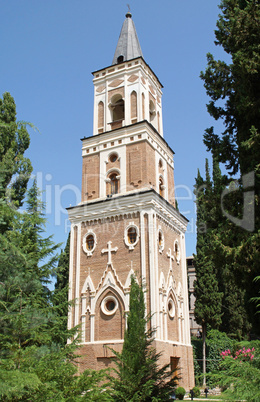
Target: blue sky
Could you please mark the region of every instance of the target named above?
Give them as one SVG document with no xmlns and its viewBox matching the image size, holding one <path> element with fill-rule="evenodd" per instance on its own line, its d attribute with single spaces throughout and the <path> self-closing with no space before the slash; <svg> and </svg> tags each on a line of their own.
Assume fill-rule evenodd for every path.
<svg viewBox="0 0 260 402">
<path fill-rule="evenodd" d="M 17 119 L 33 123 L 41 133 L 30 130 L 31 146 L 27 153 L 32 162 L 39 186 L 43 191 L 43 199 L 46 203 L 47 227 L 48 234 L 54 234 L 55 242 L 66 242 L 69 225 L 65 208 L 78 202 L 81 188 L 81 137 L 92 135 L 93 105 L 93 95 L 92 72 L 111 64 L 119 35 L 127 10 L 126 2 L 117 0 L 106 1 L 72 0 L 0 0 L 0 96 L 7 91 L 14 97 L 17 107 Z M 176 190 L 180 211 L 190 220 L 186 237 L 186 255 L 194 254 L 196 245 L 195 210 L 193 188 L 198 167 L 204 174 L 205 157 L 209 157 L 202 140 L 205 128 L 216 124 L 206 112 L 207 97 L 199 73 L 206 68 L 206 53 L 211 52 L 218 58 L 224 58 L 221 48 L 214 46 L 214 31 L 219 12 L 219 0 L 188 0 L 184 1 L 168 0 L 159 1 L 151 0 L 128 0 L 145 60 L 150 66 L 163 84 L 163 114 L 164 138 L 175 152 L 175 176 Z"/>
</svg>

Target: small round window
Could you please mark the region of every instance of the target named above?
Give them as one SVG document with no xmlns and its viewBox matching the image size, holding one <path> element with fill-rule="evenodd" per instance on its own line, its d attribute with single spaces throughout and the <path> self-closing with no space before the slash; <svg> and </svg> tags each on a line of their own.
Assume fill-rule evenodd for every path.
<svg viewBox="0 0 260 402">
<path fill-rule="evenodd" d="M 130 222 L 130 224 L 125 228 L 124 239 L 126 246 L 128 246 L 129 250 L 133 250 L 137 243 L 138 243 L 139 237 L 139 231 L 138 227 L 133 223 L 135 222 Z"/>
<path fill-rule="evenodd" d="M 94 247 L 94 236 L 91 234 L 89 234 L 86 239 L 86 246 L 87 250 L 92 251 Z"/>
<path fill-rule="evenodd" d="M 130 244 L 134 244 L 136 242 L 137 236 L 136 228 L 134 227 L 130 227 L 128 230 L 127 234 L 128 236 L 128 241 Z"/>
<path fill-rule="evenodd" d="M 97 243 L 95 233 L 90 230 L 83 236 L 83 240 L 82 245 L 84 251 L 88 256 L 92 256 L 93 253 Z"/>
<path fill-rule="evenodd" d="M 118 302 L 116 298 L 114 296 L 110 295 L 106 297 L 102 300 L 101 307 L 102 312 L 106 315 L 113 315 L 116 311 L 118 307 Z"/>
<path fill-rule="evenodd" d="M 162 253 L 164 249 L 164 237 L 163 233 L 161 229 L 159 229 L 158 232 L 158 242 L 159 252 Z"/>
<path fill-rule="evenodd" d="M 170 317 L 170 318 L 174 318 L 175 314 L 175 306 L 173 300 L 170 298 L 168 301 L 168 313 Z"/>
<path fill-rule="evenodd" d="M 114 163 L 115 161 L 116 163 L 118 156 L 117 158 L 117 154 L 112 154 L 109 158 L 110 162 Z"/>
</svg>

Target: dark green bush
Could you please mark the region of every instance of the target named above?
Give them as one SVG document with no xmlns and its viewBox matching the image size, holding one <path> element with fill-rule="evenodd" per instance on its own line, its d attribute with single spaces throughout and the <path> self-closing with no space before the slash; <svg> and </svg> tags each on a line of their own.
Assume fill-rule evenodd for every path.
<svg viewBox="0 0 260 402">
<path fill-rule="evenodd" d="M 184 388 L 182 387 L 178 387 L 175 392 L 176 398 L 180 399 L 178 400 L 183 400 L 186 392 Z"/>
<path fill-rule="evenodd" d="M 200 396 L 200 391 L 199 387 L 195 387 L 193 388 L 194 396 L 195 398 L 196 396 L 196 398 Z"/>
</svg>

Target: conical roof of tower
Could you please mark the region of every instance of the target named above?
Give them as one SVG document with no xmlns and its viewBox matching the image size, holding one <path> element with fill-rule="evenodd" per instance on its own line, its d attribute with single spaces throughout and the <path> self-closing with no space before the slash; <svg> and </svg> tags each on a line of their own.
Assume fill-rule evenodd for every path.
<svg viewBox="0 0 260 402">
<path fill-rule="evenodd" d="M 132 15 L 129 11 L 126 15 L 126 18 L 123 24 L 121 31 L 116 49 L 112 63 L 112 65 L 117 64 L 118 62 L 127 61 L 139 57 L 143 57 L 141 48 L 136 31 L 134 23 L 132 19 Z"/>
</svg>

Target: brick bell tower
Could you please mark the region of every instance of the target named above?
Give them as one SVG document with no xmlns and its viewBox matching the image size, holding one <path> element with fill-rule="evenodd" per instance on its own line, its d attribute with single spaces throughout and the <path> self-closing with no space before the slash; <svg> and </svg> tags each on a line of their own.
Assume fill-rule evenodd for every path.
<svg viewBox="0 0 260 402">
<path fill-rule="evenodd" d="M 163 137 L 162 110 L 162 85 L 143 57 L 131 13 L 127 12 L 120 35 L 112 65 L 94 72 L 94 113 L 93 136 L 82 139 L 82 202 L 78 205 L 67 209 L 71 223 L 71 239 L 69 280 L 70 284 L 69 299 L 76 301 L 69 313 L 69 328 L 81 324 L 81 369 L 101 369 L 110 365 L 113 354 L 106 346 L 121 351 L 129 306 L 130 279 L 132 274 L 142 278 L 146 285 L 145 299 L 147 312 L 152 314 L 151 324 L 155 330 L 155 347 L 162 352 L 161 364 L 170 363 L 173 368 L 178 367 L 181 376 L 180 385 L 188 389 L 194 386 L 193 357 L 190 337 L 185 243 L 186 218 L 175 209 L 173 152 Z"/>
</svg>

